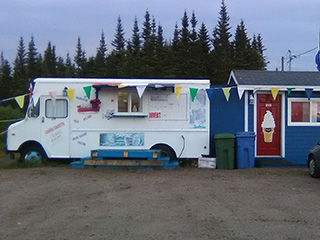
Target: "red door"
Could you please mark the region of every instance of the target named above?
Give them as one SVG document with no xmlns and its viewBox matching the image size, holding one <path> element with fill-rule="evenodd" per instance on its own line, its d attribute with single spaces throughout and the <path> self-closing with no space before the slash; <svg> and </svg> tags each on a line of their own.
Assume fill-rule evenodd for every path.
<svg viewBox="0 0 320 240">
<path fill-rule="evenodd" d="M 279 94 L 276 99 L 277 100 L 273 100 L 272 94 L 257 94 L 257 156 L 281 156 L 281 97 Z"/>
</svg>

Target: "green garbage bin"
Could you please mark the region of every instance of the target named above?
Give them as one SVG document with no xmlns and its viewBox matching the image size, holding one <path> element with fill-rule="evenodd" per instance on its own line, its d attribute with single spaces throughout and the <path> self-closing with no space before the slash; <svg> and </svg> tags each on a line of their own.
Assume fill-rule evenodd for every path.
<svg viewBox="0 0 320 240">
<path fill-rule="evenodd" d="M 235 152 L 235 135 L 230 133 L 220 133 L 214 135 L 216 156 L 217 166 L 218 169 L 234 169 L 235 167 L 235 156 L 234 158 Z"/>
</svg>

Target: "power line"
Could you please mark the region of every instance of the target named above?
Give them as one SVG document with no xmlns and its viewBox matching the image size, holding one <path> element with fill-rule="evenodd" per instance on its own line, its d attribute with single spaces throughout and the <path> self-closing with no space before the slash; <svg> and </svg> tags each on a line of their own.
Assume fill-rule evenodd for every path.
<svg viewBox="0 0 320 240">
<path fill-rule="evenodd" d="M 287 63 L 289 67 L 289 71 L 291 71 L 291 64 L 292 60 L 298 58 L 303 55 L 313 51 L 319 48 L 317 47 L 311 49 L 296 55 L 292 55 L 291 50 L 289 50 L 287 51 L 287 55 L 289 55 Z M 284 71 L 284 57 L 282 57 L 282 71 Z"/>
</svg>

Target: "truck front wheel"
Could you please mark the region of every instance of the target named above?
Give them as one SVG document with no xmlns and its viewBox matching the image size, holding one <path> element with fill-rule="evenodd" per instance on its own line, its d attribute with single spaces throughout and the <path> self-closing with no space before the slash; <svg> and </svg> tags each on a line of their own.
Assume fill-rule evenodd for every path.
<svg viewBox="0 0 320 240">
<path fill-rule="evenodd" d="M 40 162 L 42 163 L 46 161 L 47 159 L 46 155 L 42 149 L 41 147 L 37 146 L 29 146 L 27 147 L 21 151 L 20 156 L 20 160 L 24 162 Z"/>
<path fill-rule="evenodd" d="M 160 144 L 158 145 L 154 145 L 156 146 L 151 147 L 151 150 L 161 150 L 161 155 L 164 157 L 170 157 L 170 160 L 177 160 L 177 157 L 175 153 L 172 148 L 166 145 Z"/>
</svg>

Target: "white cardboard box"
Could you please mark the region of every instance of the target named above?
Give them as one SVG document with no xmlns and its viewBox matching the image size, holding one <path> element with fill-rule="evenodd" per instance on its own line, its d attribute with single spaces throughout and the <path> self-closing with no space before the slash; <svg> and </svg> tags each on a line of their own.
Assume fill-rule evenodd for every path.
<svg viewBox="0 0 320 240">
<path fill-rule="evenodd" d="M 201 158 L 198 158 L 198 168 L 205 168 L 216 169 L 216 158 L 203 157 L 199 157 Z"/>
</svg>

